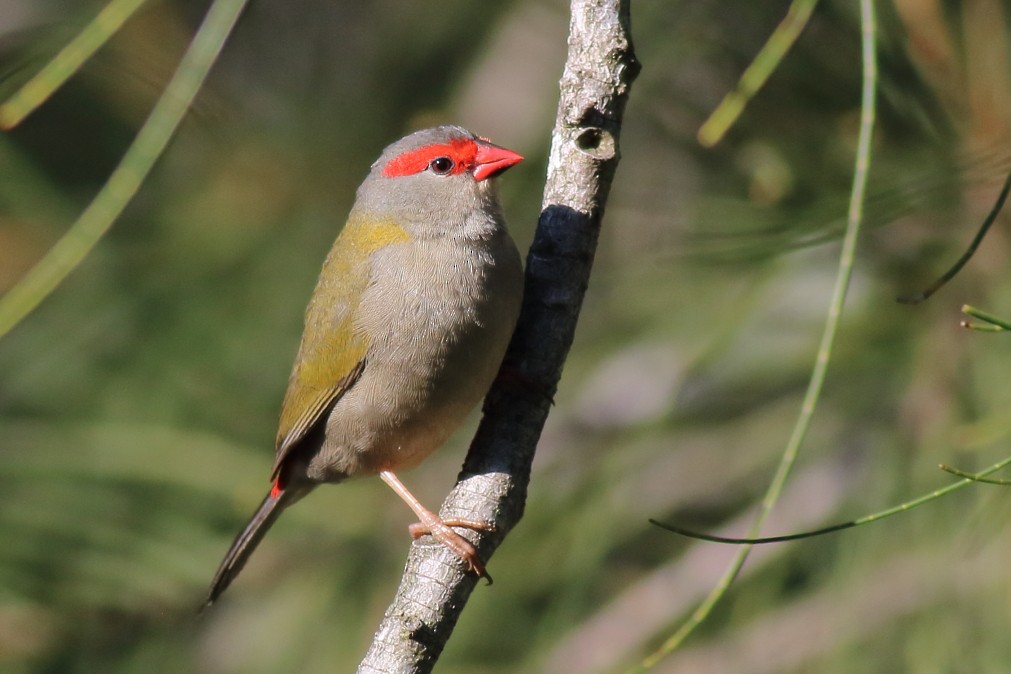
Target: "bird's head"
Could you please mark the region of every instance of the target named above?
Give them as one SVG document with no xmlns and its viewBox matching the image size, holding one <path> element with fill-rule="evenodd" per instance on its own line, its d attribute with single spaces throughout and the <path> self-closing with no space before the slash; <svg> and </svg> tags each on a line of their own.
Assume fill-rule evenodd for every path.
<svg viewBox="0 0 1011 674">
<path fill-rule="evenodd" d="M 499 209 L 492 179 L 523 159 L 519 154 L 496 145 L 458 126 L 441 126 L 416 132 L 388 146 L 374 164 L 368 177 L 359 189 L 356 208 L 365 209 L 376 217 L 392 218 L 414 236 L 475 235 L 488 219 L 498 219 Z"/>
</svg>

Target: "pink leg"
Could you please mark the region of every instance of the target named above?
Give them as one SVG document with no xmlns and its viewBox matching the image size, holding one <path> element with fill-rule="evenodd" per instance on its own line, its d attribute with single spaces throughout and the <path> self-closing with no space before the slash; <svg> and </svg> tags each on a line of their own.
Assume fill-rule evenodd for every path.
<svg viewBox="0 0 1011 674">
<path fill-rule="evenodd" d="M 422 535 L 430 534 L 454 553 L 465 563 L 467 570 L 491 581 L 490 577 L 486 572 L 484 566 L 475 549 L 469 542 L 449 527 L 458 526 L 480 530 L 492 529 L 486 524 L 470 520 L 455 519 L 443 520 L 436 514 L 425 508 L 392 471 L 381 471 L 379 475 L 417 515 L 420 521 L 410 526 L 409 531 L 412 537 L 416 539 Z"/>
</svg>

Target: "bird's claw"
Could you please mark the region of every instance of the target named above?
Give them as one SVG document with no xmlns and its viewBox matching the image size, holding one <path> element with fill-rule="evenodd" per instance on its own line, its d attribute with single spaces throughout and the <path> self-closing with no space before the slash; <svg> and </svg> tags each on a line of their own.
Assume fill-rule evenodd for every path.
<svg viewBox="0 0 1011 674">
<path fill-rule="evenodd" d="M 465 564 L 467 571 L 487 580 L 488 585 L 492 585 L 493 581 L 473 545 L 450 527 L 461 527 L 479 531 L 491 532 L 495 530 L 495 524 L 474 520 L 456 518 L 444 520 L 436 517 L 431 521 L 414 523 L 408 526 L 409 533 L 414 541 L 425 535 L 431 535 L 452 552 Z"/>
</svg>

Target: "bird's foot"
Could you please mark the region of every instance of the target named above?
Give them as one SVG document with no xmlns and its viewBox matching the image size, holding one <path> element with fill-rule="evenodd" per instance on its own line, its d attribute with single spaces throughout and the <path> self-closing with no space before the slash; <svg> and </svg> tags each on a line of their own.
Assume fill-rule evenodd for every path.
<svg viewBox="0 0 1011 674">
<path fill-rule="evenodd" d="M 463 561 L 468 570 L 487 580 L 490 586 L 492 579 L 486 571 L 483 563 L 473 545 L 453 530 L 452 525 L 482 531 L 494 531 L 494 525 L 479 521 L 464 519 L 443 519 L 423 506 L 409 491 L 391 470 L 383 470 L 378 474 L 411 508 L 419 518 L 420 522 L 410 525 L 409 532 L 414 540 L 423 535 L 430 534 Z"/>
<path fill-rule="evenodd" d="M 485 532 L 494 532 L 496 529 L 495 524 L 476 520 L 461 518 L 442 519 L 437 517 L 440 522 L 448 527 L 460 527 Z M 425 535 L 434 535 L 429 526 L 422 522 L 416 522 L 408 526 L 410 536 L 415 540 Z"/>
<path fill-rule="evenodd" d="M 494 524 L 475 520 L 454 518 L 445 520 L 427 510 L 425 516 L 419 513 L 423 520 L 409 525 L 408 530 L 411 536 L 415 540 L 425 535 L 430 535 L 446 547 L 464 562 L 468 572 L 472 572 L 487 580 L 489 586 L 493 581 L 473 545 L 450 527 L 460 527 L 472 529 L 478 531 L 495 531 Z"/>
</svg>

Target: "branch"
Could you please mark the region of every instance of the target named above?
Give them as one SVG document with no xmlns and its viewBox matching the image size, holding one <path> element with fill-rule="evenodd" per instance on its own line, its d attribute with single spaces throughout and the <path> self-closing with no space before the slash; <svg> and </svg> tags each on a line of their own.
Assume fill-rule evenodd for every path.
<svg viewBox="0 0 1011 674">
<path fill-rule="evenodd" d="M 572 0 L 568 57 L 560 84 L 560 101 L 552 141 L 542 211 L 527 260 L 525 294 L 522 312 L 500 376 L 485 400 L 484 413 L 457 484 L 443 505 L 441 516 L 495 522 L 495 532 L 463 531 L 486 561 L 523 514 L 533 457 L 573 336 L 588 281 L 606 201 L 619 158 L 618 143 L 623 113 L 631 83 L 639 72 L 629 36 L 629 0 Z M 400 586 L 358 671 L 362 673 L 416 673 L 432 671 L 477 580 L 464 572 L 453 552 L 425 537 L 412 545 Z"/>
</svg>

